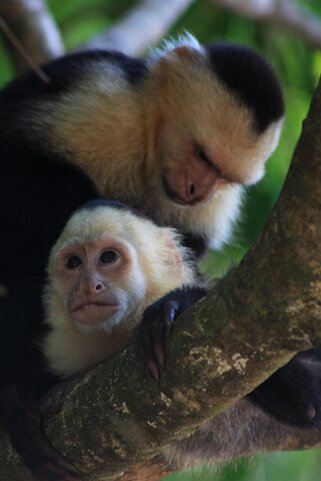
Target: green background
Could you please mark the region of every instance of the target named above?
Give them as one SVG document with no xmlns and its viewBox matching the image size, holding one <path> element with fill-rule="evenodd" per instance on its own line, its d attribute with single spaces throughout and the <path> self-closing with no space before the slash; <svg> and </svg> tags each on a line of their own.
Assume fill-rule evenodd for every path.
<svg viewBox="0 0 321 481">
<path fill-rule="evenodd" d="M 237 227 L 231 244 L 218 253 L 213 253 L 204 265 L 204 269 L 209 271 L 213 279 L 222 276 L 228 269 L 239 261 L 259 235 L 277 198 L 285 178 L 293 152 L 300 134 L 302 122 L 307 113 L 311 99 L 321 72 L 321 52 L 308 46 L 298 35 L 281 27 L 250 21 L 215 7 L 210 0 L 197 0 L 169 33 L 175 35 L 185 29 L 191 31 L 202 43 L 220 40 L 227 40 L 249 45 L 260 51 L 273 65 L 283 86 L 286 105 L 286 119 L 279 147 L 268 163 L 266 176 L 259 184 L 248 190 L 240 222 Z M 316 481 L 321 480 L 321 453 L 318 449 L 304 452 L 261 455 L 251 460 L 242 460 L 216 470 L 204 468 L 171 476 L 167 479 L 173 481 Z M 80 46 L 88 39 L 114 23 L 132 6 L 139 3 L 135 1 L 99 0 L 48 0 L 48 5 L 60 28 L 67 51 Z M 0 40 L 0 86 L 14 76 Z M 309 0 L 296 3 L 321 20 L 321 0 Z"/>
</svg>

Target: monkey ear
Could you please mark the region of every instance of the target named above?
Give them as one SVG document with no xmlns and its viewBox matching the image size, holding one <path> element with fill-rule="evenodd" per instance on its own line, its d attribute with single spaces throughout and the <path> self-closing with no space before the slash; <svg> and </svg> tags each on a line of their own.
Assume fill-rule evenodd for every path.
<svg viewBox="0 0 321 481">
<path fill-rule="evenodd" d="M 173 239 L 171 235 L 167 234 L 164 234 L 165 238 L 165 243 L 167 252 L 167 256 L 166 263 L 169 268 L 176 269 L 180 269 L 182 266 L 182 258 L 180 250 L 177 242 Z"/>
</svg>

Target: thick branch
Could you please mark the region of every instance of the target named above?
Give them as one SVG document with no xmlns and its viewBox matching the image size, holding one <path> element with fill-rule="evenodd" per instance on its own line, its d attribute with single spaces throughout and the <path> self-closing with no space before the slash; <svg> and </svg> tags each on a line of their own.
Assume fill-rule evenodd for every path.
<svg viewBox="0 0 321 481">
<path fill-rule="evenodd" d="M 192 4 L 194 0 L 144 0 L 136 7 L 126 15 L 116 24 L 103 33 L 93 38 L 84 46 L 90 48 L 108 48 L 122 51 L 129 55 L 138 55 L 144 52 L 149 46 L 154 44 L 160 40 L 183 13 Z"/>
<path fill-rule="evenodd" d="M 5 43 L 16 73 L 20 73 L 34 65 L 38 65 L 46 61 L 63 54 L 64 50 L 63 45 L 59 31 L 55 23 L 46 6 L 42 0 L 1 0 L 0 5 L 0 30 L 4 35 Z"/>
<path fill-rule="evenodd" d="M 212 0 L 214 4 L 218 5 L 233 12 L 254 20 L 261 20 L 268 23 L 280 25 L 293 31 L 304 39 L 307 43 L 316 48 L 321 48 L 321 22 L 308 12 L 303 10 L 297 6 L 294 0 L 245 0 L 241 1 L 237 0 Z"/>
<path fill-rule="evenodd" d="M 182 316 L 173 335 L 169 340 L 167 364 L 159 384 L 144 378 L 138 366 L 132 348 L 81 377 L 70 381 L 56 390 L 55 395 L 62 407 L 60 414 L 47 420 L 46 431 L 52 442 L 78 466 L 85 480 L 97 480 L 108 474 L 119 474 L 125 467 L 156 455 L 169 444 L 185 436 L 201 423 L 246 394 L 298 351 L 311 346 L 310 341 L 319 346 L 321 337 L 321 222 L 321 85 L 319 85 L 283 191 L 262 237 L 243 262 L 203 300 Z M 316 444 L 321 438 L 320 432 L 309 434 L 284 427 L 279 431 L 277 422 L 263 416 L 263 425 L 267 430 L 262 432 L 262 415 L 252 415 L 252 430 L 261 436 L 260 450 L 289 448 Z M 1 451 L 2 480 L 29 479 L 18 463 L 13 471 L 11 450 L 8 446 Z M 237 419 L 248 419 L 249 409 L 245 400 L 236 404 Z M 230 423 L 225 422 L 223 413 L 213 421 L 214 429 L 226 431 Z M 253 453 L 253 443 L 245 443 L 241 454 Z M 245 430 L 245 441 L 250 436 Z"/>
</svg>

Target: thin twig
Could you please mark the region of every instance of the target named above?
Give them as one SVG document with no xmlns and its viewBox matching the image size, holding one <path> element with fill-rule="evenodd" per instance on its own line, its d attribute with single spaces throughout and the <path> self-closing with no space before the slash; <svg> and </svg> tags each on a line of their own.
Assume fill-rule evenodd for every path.
<svg viewBox="0 0 321 481">
<path fill-rule="evenodd" d="M 35 72 L 43 82 L 49 84 L 50 79 L 40 67 L 33 61 L 32 57 L 26 49 L 15 35 L 8 26 L 0 15 L 0 28 L 7 37 L 8 39 L 15 47 L 20 53 L 21 55 Z"/>
</svg>

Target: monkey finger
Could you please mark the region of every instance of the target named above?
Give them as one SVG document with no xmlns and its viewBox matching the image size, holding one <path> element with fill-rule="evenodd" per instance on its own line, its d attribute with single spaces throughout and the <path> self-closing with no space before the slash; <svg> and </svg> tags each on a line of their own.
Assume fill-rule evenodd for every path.
<svg viewBox="0 0 321 481">
<path fill-rule="evenodd" d="M 164 308 L 164 320 L 166 328 L 166 330 L 170 332 L 173 330 L 178 312 L 179 306 L 178 302 L 175 300 L 170 300 L 165 303 Z"/>
<path fill-rule="evenodd" d="M 135 333 L 136 341 L 136 351 L 139 362 L 142 368 L 154 379 L 158 379 L 159 375 L 159 371 L 158 362 L 153 353 L 152 344 L 152 339 L 151 332 L 148 325 L 144 321 L 137 329 Z"/>
<path fill-rule="evenodd" d="M 146 368 L 148 373 L 153 379 L 157 381 L 159 379 L 160 375 L 160 369 L 158 363 L 155 359 L 148 359 L 146 363 Z"/>
<path fill-rule="evenodd" d="M 33 436 L 29 437 L 21 442 L 21 438 L 19 441 L 19 445 L 15 445 L 26 464 L 36 479 L 40 481 L 82 481 L 81 478 L 73 464 L 49 445 L 43 435 L 40 431 L 33 433 Z"/>
<path fill-rule="evenodd" d="M 140 364 L 142 368 L 152 379 L 157 380 L 159 379 L 160 373 L 160 368 L 159 363 L 153 352 L 151 348 L 151 344 L 146 344 L 140 349 L 139 360 Z"/>
<path fill-rule="evenodd" d="M 56 403 L 49 403 L 39 406 L 38 410 L 38 414 L 41 418 L 47 416 L 51 416 L 56 414 L 60 412 L 61 408 L 60 404 L 58 402 Z"/>
<path fill-rule="evenodd" d="M 162 315 L 153 320 L 150 326 L 151 332 L 151 344 L 150 348 L 159 365 L 160 369 L 164 365 L 165 359 L 165 336 L 168 330 L 168 324 L 167 320 L 164 315 Z M 171 316 L 171 314 L 168 315 Z"/>
<path fill-rule="evenodd" d="M 80 477 L 76 471 L 72 468 L 72 464 L 67 467 L 65 464 L 60 465 L 55 462 L 48 462 L 40 468 L 36 470 L 32 471 L 36 479 L 40 481 L 82 481 Z"/>
<path fill-rule="evenodd" d="M 154 354 L 160 367 L 161 367 L 164 365 L 165 361 L 165 347 L 164 343 L 158 343 L 154 345 Z"/>
</svg>

